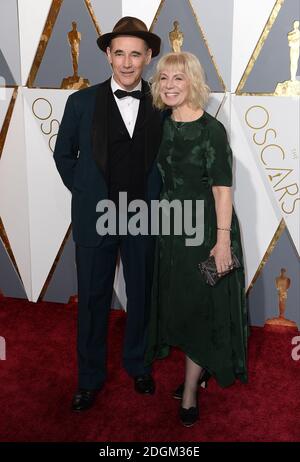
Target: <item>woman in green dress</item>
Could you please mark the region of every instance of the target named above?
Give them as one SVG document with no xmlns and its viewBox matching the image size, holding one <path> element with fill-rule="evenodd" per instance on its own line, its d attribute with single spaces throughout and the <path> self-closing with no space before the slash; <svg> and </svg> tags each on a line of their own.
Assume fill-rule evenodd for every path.
<svg viewBox="0 0 300 462">
<path fill-rule="evenodd" d="M 204 239 L 200 246 L 186 246 L 186 234 L 179 235 L 174 232 L 168 235 L 160 234 L 157 248 L 151 312 L 146 360 L 149 365 L 154 359 L 167 356 L 171 346 L 179 347 L 186 354 L 184 383 L 175 391 L 175 396 L 182 399 L 179 413 L 181 422 L 186 426 L 192 426 L 199 418 L 197 394 L 199 384 L 212 374 L 222 388 L 229 385 L 237 379 L 247 382 L 246 356 L 247 342 L 247 318 L 245 298 L 243 259 L 238 221 L 232 205 L 231 189 L 232 183 L 232 155 L 224 126 L 204 110 L 209 94 L 209 89 L 205 82 L 203 70 L 197 58 L 191 53 L 168 53 L 159 61 L 152 82 L 153 104 L 162 110 L 170 108 L 170 115 L 165 118 L 163 137 L 158 157 L 158 165 L 163 181 L 161 198 L 169 201 L 204 200 Z M 231 265 L 231 248 L 243 266 L 221 278 L 215 286 L 209 286 L 201 276 L 198 267 L 199 262 L 206 260 L 210 255 L 214 256 L 218 272 L 224 272 Z"/>
</svg>

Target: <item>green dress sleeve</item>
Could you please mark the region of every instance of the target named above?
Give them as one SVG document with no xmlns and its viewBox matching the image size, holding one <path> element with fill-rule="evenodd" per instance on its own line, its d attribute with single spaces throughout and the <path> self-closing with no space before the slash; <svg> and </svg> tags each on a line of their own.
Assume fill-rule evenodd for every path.
<svg viewBox="0 0 300 462">
<path fill-rule="evenodd" d="M 225 127 L 220 122 L 215 119 L 213 123 L 210 124 L 209 131 L 207 155 L 206 162 L 209 181 L 212 186 L 225 186 L 229 187 L 232 186 L 232 151 L 229 144 Z"/>
</svg>

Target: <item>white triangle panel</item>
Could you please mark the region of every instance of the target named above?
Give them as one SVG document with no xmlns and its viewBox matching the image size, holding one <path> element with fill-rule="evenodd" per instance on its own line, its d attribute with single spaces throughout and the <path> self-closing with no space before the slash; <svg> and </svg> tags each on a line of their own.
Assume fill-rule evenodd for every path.
<svg viewBox="0 0 300 462">
<path fill-rule="evenodd" d="M 70 207 L 71 203 L 71 195 L 62 182 L 55 165 L 51 148 L 54 148 L 59 121 L 61 120 L 66 100 L 72 91 L 25 89 L 24 94 L 24 107 L 26 142 L 28 178 L 30 240 L 32 281 L 32 295 L 33 301 L 37 300 L 68 229 L 71 221 Z"/>
<path fill-rule="evenodd" d="M 242 77 L 254 50 L 267 22 L 273 8 L 277 0 L 234 0 L 233 36 L 232 67 L 231 91 L 235 91 Z"/>
<path fill-rule="evenodd" d="M 232 95 L 231 120 L 231 145 L 234 156 L 234 186 L 233 188 L 235 208 L 240 222 L 245 259 L 246 271 L 246 288 L 251 282 L 280 222 L 281 217 L 276 206 L 271 199 L 265 183 L 262 177 L 246 133 L 243 118 L 240 113 L 239 102 L 240 97 Z"/>
<path fill-rule="evenodd" d="M 123 309 L 126 311 L 127 302 L 126 289 L 123 270 L 123 266 L 121 258 L 120 258 L 115 272 L 114 287 L 115 292 L 118 298 Z"/>
<path fill-rule="evenodd" d="M 14 88 L 0 88 L 0 131 L 1 131 L 7 112 L 14 90 Z"/>
<path fill-rule="evenodd" d="M 244 133 L 259 171 L 258 175 L 262 178 L 265 185 L 265 193 L 269 196 L 278 217 L 284 219 L 299 255 L 300 253 L 300 179 L 299 156 L 300 142 L 299 138 L 300 116 L 300 98 L 275 97 L 271 96 L 242 96 L 236 98 L 236 109 L 243 126 Z M 283 114 L 289 115 L 283 118 Z"/>
<path fill-rule="evenodd" d="M 38 2 L 35 0 L 18 0 L 19 29 L 20 41 L 21 67 L 22 86 L 26 85 L 28 77 L 36 52 L 46 21 L 51 6 L 52 0 L 39 0 Z"/>
<path fill-rule="evenodd" d="M 29 214 L 27 174 L 27 164 L 26 159 L 22 89 L 19 89 L 18 95 L 16 101 L 0 162 L 0 213 L 5 230 L 21 276 L 28 299 L 32 300 L 31 271 L 30 244 Z"/>
<path fill-rule="evenodd" d="M 147 0 L 146 5 L 144 1 L 129 0 L 122 0 L 122 16 L 133 16 L 138 18 L 142 20 L 146 24 L 149 29 L 154 19 L 156 13 L 161 2 L 161 0 Z"/>
</svg>

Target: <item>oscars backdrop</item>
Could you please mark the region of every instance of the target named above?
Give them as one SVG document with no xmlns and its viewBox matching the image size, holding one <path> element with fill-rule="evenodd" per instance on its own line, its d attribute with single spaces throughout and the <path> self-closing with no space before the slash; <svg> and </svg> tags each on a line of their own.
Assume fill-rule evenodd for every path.
<svg viewBox="0 0 300 462">
<path fill-rule="evenodd" d="M 299 61 L 300 39 L 300 0 L 113 0 L 108 3 L 100 0 L 0 0 L 0 291 L 6 296 L 67 303 L 77 293 L 74 251 L 70 226 L 70 194 L 59 178 L 53 159 L 53 151 L 66 100 L 70 93 L 109 78 L 110 68 L 105 56 L 97 47 L 96 40 L 100 34 L 110 31 L 121 16 L 139 16 L 162 40 L 161 55 L 170 51 L 190 51 L 197 55 L 204 67 L 212 94 L 207 110 L 226 125 L 234 155 L 234 201 L 241 227 L 246 266 L 246 280 L 250 319 L 252 325 L 278 324 L 300 328 L 300 199 L 299 182 L 300 72 Z M 115 279 L 115 291 L 111 306 L 127 308 L 121 261 Z M 153 73 L 158 57 L 152 61 L 144 76 L 147 80 Z"/>
</svg>

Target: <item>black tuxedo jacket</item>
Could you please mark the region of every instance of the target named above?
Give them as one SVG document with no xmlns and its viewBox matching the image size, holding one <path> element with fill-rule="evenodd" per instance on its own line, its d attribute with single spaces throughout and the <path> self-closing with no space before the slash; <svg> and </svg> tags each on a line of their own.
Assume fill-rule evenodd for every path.
<svg viewBox="0 0 300 462">
<path fill-rule="evenodd" d="M 72 224 L 74 241 L 80 245 L 91 247 L 99 245 L 102 237 L 97 234 L 96 222 L 100 215 L 96 211 L 96 206 L 99 201 L 108 197 L 108 189 L 105 178 L 108 161 L 108 129 L 107 125 L 108 101 L 110 86 L 110 79 L 102 83 L 74 93 L 68 98 L 58 134 L 54 154 L 54 158 L 57 168 L 64 183 L 72 194 Z M 140 153 L 145 157 L 145 173 L 147 177 L 147 188 L 146 195 L 147 201 L 158 198 L 161 186 L 161 178 L 155 162 L 162 135 L 162 113 L 153 108 L 149 85 L 142 80 L 142 89 L 145 96 L 145 117 L 144 121 L 145 137 L 144 151 Z"/>
</svg>

